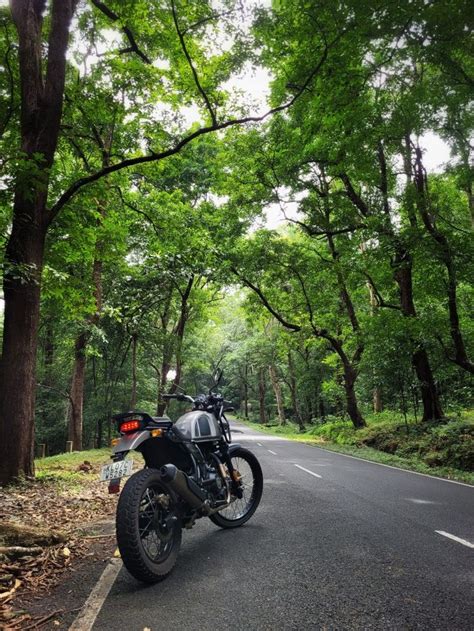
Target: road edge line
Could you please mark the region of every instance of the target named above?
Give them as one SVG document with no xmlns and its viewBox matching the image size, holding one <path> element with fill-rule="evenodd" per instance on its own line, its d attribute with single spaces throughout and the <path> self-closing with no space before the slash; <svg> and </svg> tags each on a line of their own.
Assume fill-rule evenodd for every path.
<svg viewBox="0 0 474 631">
<path fill-rule="evenodd" d="M 304 444 L 310 447 L 316 448 L 333 454 L 358 460 L 372 464 L 389 468 L 396 470 L 429 478 L 459 485 L 474 489 L 474 485 L 433 475 L 419 472 L 392 465 L 381 463 L 364 458 L 343 453 L 333 450 L 301 441 L 288 441 L 290 442 Z"/>
<path fill-rule="evenodd" d="M 105 568 L 77 616 L 67 631 L 89 631 L 91 630 L 110 591 L 123 565 L 121 559 L 117 558 L 111 558 L 108 562 Z"/>
</svg>

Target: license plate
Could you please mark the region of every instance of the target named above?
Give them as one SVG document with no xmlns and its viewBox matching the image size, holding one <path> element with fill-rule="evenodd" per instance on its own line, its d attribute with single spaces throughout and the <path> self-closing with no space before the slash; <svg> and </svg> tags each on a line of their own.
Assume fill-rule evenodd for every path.
<svg viewBox="0 0 474 631">
<path fill-rule="evenodd" d="M 100 477 L 100 481 L 108 481 L 122 478 L 123 477 L 128 476 L 132 473 L 133 465 L 133 459 L 125 459 L 102 467 Z"/>
</svg>

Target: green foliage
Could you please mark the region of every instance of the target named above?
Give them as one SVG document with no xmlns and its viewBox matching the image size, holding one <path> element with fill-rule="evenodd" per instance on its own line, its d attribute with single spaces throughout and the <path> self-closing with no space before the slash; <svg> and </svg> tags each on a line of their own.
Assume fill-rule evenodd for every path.
<svg viewBox="0 0 474 631">
<path fill-rule="evenodd" d="M 392 3 L 280 1 L 255 9 L 226 0 L 218 17 L 213 3 L 194 0 L 174 5 L 146 0 L 108 1 L 119 19 L 113 21 L 90 3 L 80 3 L 70 48 L 63 116 L 56 159 L 49 172 L 42 169 L 43 155 L 21 152 L 19 70 L 16 56 L 17 36 L 6 8 L 0 8 L 0 130 L 0 234 L 5 241 L 9 236 L 15 181 L 22 189 L 43 191 L 49 177 L 48 203 L 51 207 L 69 185 L 110 165 L 173 147 L 180 137 L 213 121 L 248 113 L 248 102 L 231 89 L 232 77 L 252 64 L 271 73 L 270 103 L 276 106 L 296 96 L 293 105 L 257 126 L 231 127 L 217 136 L 203 136 L 169 159 L 119 170 L 80 189 L 49 228 L 43 271 L 36 430 L 36 442 L 46 442 L 51 453 L 62 450 L 66 441 L 75 343 L 85 335 L 84 446 L 105 442 L 111 432 L 110 414 L 131 407 L 133 373 L 137 383 L 136 406 L 155 412 L 160 392 L 173 386 L 172 371 L 180 368 L 180 386 L 192 393 L 207 389 L 216 366 L 224 367 L 223 393 L 254 421 L 263 413 L 271 425 L 278 416 L 268 367 L 275 369 L 289 425 L 273 430 L 287 436 L 306 426 L 306 437 L 356 449 L 370 446 L 399 458 L 416 458 L 426 466 L 472 467 L 472 425 L 453 419 L 459 410 L 472 407 L 472 375 L 452 361 L 455 356 L 448 303 L 447 251 L 452 265 L 460 332 L 469 359 L 474 358 L 474 253 L 472 235 L 472 44 L 467 26 L 467 1 L 426 3 L 421 0 Z M 421 347 L 426 349 L 449 423 L 421 429 L 421 384 L 413 369 L 412 355 Z M 414 172 L 418 147 L 426 167 L 431 156 L 421 149 L 433 133 L 445 140 L 452 153 L 451 161 L 434 172 L 428 167 L 423 192 L 415 187 Z M 347 364 L 352 369 L 358 406 L 368 421 L 368 428 L 354 432 L 347 413 Z M 397 272 L 410 264 L 414 311 L 409 317 L 402 313 Z M 266 212 L 279 206 L 294 220 L 274 231 L 264 226 Z M 3 266 L 3 271 L 26 282 L 37 282 L 35 268 Z M 430 220 L 448 244 L 442 247 L 422 218 L 422 202 L 427 204 Z M 386 412 L 371 416 L 374 389 L 379 393 Z M 139 51 L 131 49 L 125 26 L 135 34 Z"/>
</svg>

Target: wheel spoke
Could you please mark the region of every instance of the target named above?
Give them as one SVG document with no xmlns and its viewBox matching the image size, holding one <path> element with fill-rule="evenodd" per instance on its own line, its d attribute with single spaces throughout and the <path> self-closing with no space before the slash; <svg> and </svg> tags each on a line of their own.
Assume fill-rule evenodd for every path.
<svg viewBox="0 0 474 631">
<path fill-rule="evenodd" d="M 254 500 L 254 494 L 256 482 L 251 468 L 247 460 L 240 457 L 234 457 L 232 460 L 233 469 L 239 473 L 240 486 L 242 493 L 242 498 L 235 497 L 230 505 L 219 512 L 221 516 L 230 521 L 235 521 L 242 518 L 245 514 L 251 510 Z"/>
<path fill-rule="evenodd" d="M 144 551 L 153 562 L 160 562 L 164 560 L 168 554 L 172 546 L 172 539 L 169 539 L 169 533 L 166 532 L 166 524 L 165 520 L 169 513 L 169 509 L 164 508 L 158 500 L 164 489 L 160 488 L 148 487 L 144 492 L 140 501 L 139 516 L 139 526 L 138 530 Z"/>
</svg>

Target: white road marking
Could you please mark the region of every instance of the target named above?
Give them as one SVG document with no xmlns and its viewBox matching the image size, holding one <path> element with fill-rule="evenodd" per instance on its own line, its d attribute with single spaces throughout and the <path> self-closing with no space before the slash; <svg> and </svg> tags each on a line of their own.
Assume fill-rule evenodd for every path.
<svg viewBox="0 0 474 631">
<path fill-rule="evenodd" d="M 474 543 L 472 543 L 449 533 L 444 531 L 436 530 L 435 532 L 438 534 L 448 538 L 457 542 L 463 545 L 472 549 L 474 549 Z"/>
<path fill-rule="evenodd" d="M 440 504 L 440 502 L 428 500 L 413 498 L 403 498 L 407 501 L 409 501 L 416 504 L 425 505 L 431 505 Z"/>
<path fill-rule="evenodd" d="M 294 464 L 294 466 L 304 471 L 313 476 L 318 478 L 322 478 L 322 476 L 307 469 L 297 464 Z"/>
<path fill-rule="evenodd" d="M 271 454 L 276 456 L 277 454 L 277 453 L 269 449 L 268 450 Z"/>
<path fill-rule="evenodd" d="M 89 631 L 91 630 L 100 611 L 123 565 L 119 557 L 110 559 L 101 576 L 80 611 L 78 615 L 70 627 L 68 631 Z"/>
<path fill-rule="evenodd" d="M 262 447 L 262 444 L 258 442 L 257 441 L 257 445 L 260 447 Z"/>
<path fill-rule="evenodd" d="M 423 473 L 409 470 L 391 465 L 380 463 L 363 458 L 341 453 L 330 449 L 326 449 L 318 445 L 313 445 L 318 449 L 334 454 L 344 457 L 366 462 L 371 464 L 389 468 L 399 471 L 421 476 L 454 484 L 465 486 L 474 489 L 474 485 L 444 478 Z"/>
</svg>

